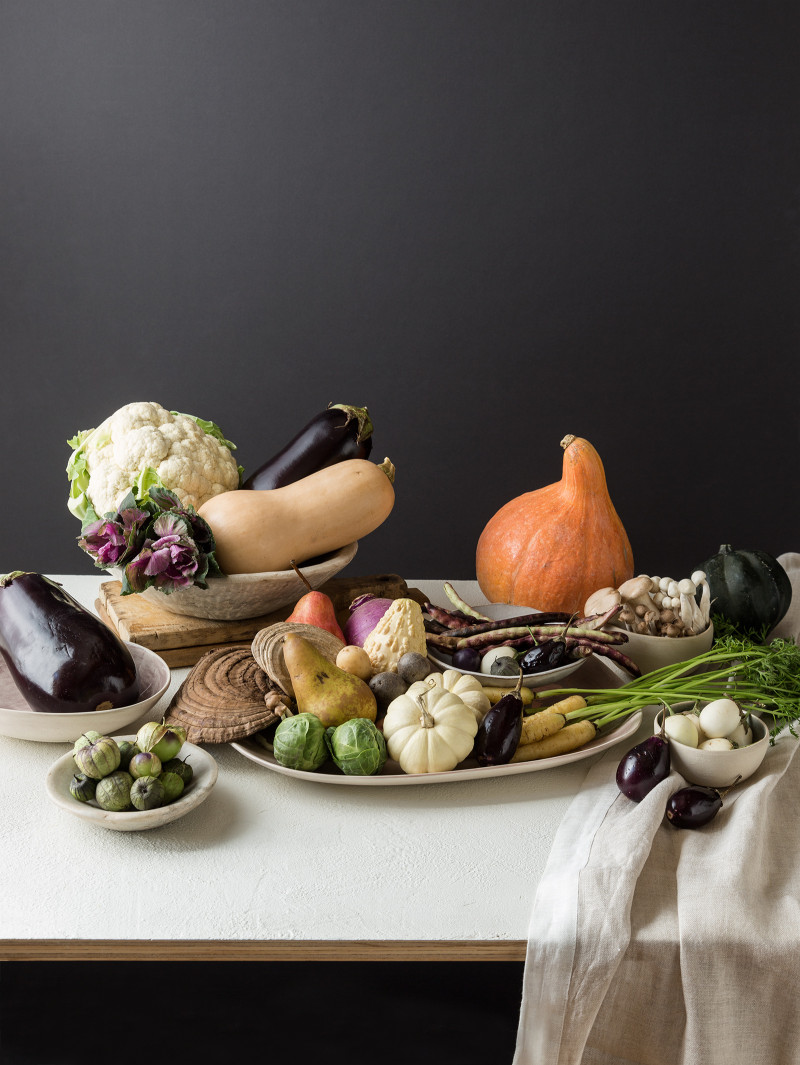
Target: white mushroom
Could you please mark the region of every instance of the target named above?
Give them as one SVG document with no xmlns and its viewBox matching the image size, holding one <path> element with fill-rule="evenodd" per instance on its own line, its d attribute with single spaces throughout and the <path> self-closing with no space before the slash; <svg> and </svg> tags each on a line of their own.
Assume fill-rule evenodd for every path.
<svg viewBox="0 0 800 1065">
<path fill-rule="evenodd" d="M 591 594 L 585 602 L 584 611 L 587 616 L 605 613 L 622 602 L 622 597 L 617 589 L 609 587 L 599 589 Z"/>
<path fill-rule="evenodd" d="M 658 609 L 650 594 L 653 589 L 653 585 L 650 577 L 646 575 L 641 575 L 630 579 L 622 584 L 618 590 L 624 604 L 632 609 L 635 614 L 638 605 L 644 608 L 640 623 L 644 623 L 646 627 L 645 631 L 655 634 L 658 615 Z M 636 631 L 640 631 L 637 624 Z"/>
<path fill-rule="evenodd" d="M 693 581 L 687 578 L 680 581 L 678 585 L 680 600 L 680 614 L 687 634 L 697 633 L 702 625 L 702 619 L 695 599 L 696 587 Z"/>
<path fill-rule="evenodd" d="M 711 604 L 710 591 L 710 587 L 707 580 L 707 574 L 703 571 L 697 570 L 692 574 L 691 579 L 701 591 L 701 596 L 699 606 L 699 610 L 702 622 L 702 629 L 698 631 L 704 631 L 708 626 L 710 622 L 710 608 Z"/>
</svg>

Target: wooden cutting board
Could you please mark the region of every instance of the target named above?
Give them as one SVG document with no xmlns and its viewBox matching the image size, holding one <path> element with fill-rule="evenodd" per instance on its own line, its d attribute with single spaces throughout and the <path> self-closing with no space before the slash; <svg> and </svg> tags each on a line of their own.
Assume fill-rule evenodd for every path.
<svg viewBox="0 0 800 1065">
<path fill-rule="evenodd" d="M 173 668 L 193 665 L 205 652 L 214 647 L 251 641 L 259 630 L 286 618 L 292 613 L 292 603 L 268 615 L 237 621 L 217 621 L 174 614 L 136 594 L 122 596 L 120 581 L 108 581 L 101 584 L 99 597 L 95 605 L 99 615 L 121 638 L 154 651 Z M 383 598 L 420 597 L 421 593 L 409 588 L 403 578 L 395 574 L 333 578 L 319 589 L 331 598 L 341 626 L 347 620 L 350 603 L 359 596 L 370 593 Z"/>
</svg>

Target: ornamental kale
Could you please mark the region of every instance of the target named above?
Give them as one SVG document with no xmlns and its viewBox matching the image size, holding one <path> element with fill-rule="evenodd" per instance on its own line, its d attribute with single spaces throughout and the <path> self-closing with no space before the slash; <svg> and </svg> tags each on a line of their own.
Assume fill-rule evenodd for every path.
<svg viewBox="0 0 800 1065">
<path fill-rule="evenodd" d="M 141 500 L 131 493 L 123 500 L 117 512 L 85 525 L 77 544 L 92 558 L 98 568 L 118 567 L 122 569 L 122 595 L 138 593 L 151 586 L 168 594 L 178 588 L 196 585 L 205 589 L 207 576 L 217 576 L 221 572 L 215 558 L 215 542 L 210 528 L 191 506 L 185 505 L 169 489 L 151 488 Z"/>
</svg>

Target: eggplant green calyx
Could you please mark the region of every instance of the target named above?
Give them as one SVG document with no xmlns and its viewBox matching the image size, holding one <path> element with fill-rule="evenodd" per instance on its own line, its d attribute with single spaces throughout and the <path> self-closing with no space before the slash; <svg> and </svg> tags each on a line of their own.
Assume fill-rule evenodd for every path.
<svg viewBox="0 0 800 1065">
<path fill-rule="evenodd" d="M 349 424 L 352 420 L 356 420 L 358 427 L 356 442 L 361 443 L 372 435 L 374 427 L 366 407 L 358 407 L 342 404 L 336 404 L 330 403 L 327 409 L 342 410 L 346 415 L 345 425 Z"/>
</svg>

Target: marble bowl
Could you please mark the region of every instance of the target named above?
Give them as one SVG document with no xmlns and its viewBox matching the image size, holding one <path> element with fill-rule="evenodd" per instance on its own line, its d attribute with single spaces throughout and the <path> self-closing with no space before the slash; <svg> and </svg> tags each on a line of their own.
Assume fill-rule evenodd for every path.
<svg viewBox="0 0 800 1065">
<path fill-rule="evenodd" d="M 644 675 L 666 666 L 685 661 L 710 649 L 712 645 L 714 636 L 713 623 L 709 625 L 703 632 L 698 635 L 675 637 L 644 635 L 613 627 L 610 631 L 625 632 L 629 640 L 618 648 L 637 665 Z"/>
<path fill-rule="evenodd" d="M 133 657 L 140 684 L 140 697 L 138 701 L 127 706 L 84 713 L 53 713 L 33 711 L 17 688 L 3 660 L 0 657 L 0 735 L 18 739 L 45 742 L 73 742 L 86 731 L 92 730 L 109 735 L 144 718 L 167 690 L 171 676 L 170 668 L 156 653 L 137 644 L 129 643 L 128 647 Z"/>
<path fill-rule="evenodd" d="M 138 594 L 144 599 L 174 614 L 222 621 L 247 619 L 267 614 L 296 601 L 308 590 L 293 569 L 281 571 L 227 575 L 210 578 L 206 589 L 195 586 L 178 589 L 168 594 L 151 587 Z M 299 567 L 313 589 L 318 588 L 346 567 L 356 554 L 358 543 L 354 542 L 338 550 L 300 564 Z M 122 572 L 112 567 L 111 571 L 118 579 L 122 579 Z"/>
<path fill-rule="evenodd" d="M 671 764 L 689 783 L 721 788 L 731 785 L 738 776 L 741 782 L 753 775 L 761 765 L 766 755 L 769 744 L 769 728 L 759 717 L 751 714 L 751 725 L 754 743 L 728 751 L 702 750 L 671 740 L 669 744 Z M 654 734 L 660 734 L 662 709 L 656 716 L 654 722 Z M 691 709 L 692 703 L 674 705 L 673 710 L 680 712 L 684 709 Z"/>
<path fill-rule="evenodd" d="M 64 811 L 80 819 L 104 828 L 126 832 L 146 830 L 160 827 L 181 818 L 205 801 L 217 780 L 218 766 L 212 756 L 202 748 L 187 742 L 180 748 L 179 757 L 188 760 L 194 771 L 192 781 L 181 796 L 170 804 L 150 810 L 113 812 L 104 810 L 94 801 L 83 803 L 77 800 L 70 794 L 69 783 L 76 770 L 72 750 L 65 754 L 52 766 L 46 779 L 46 790 L 51 800 Z M 135 735 L 113 737 L 118 741 L 124 739 L 135 741 Z"/>
</svg>

